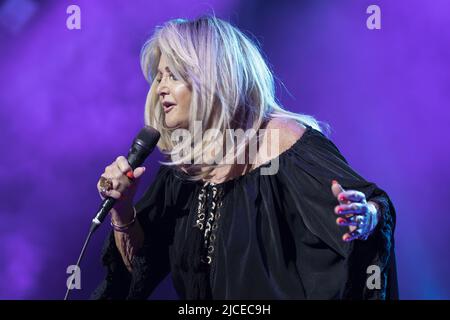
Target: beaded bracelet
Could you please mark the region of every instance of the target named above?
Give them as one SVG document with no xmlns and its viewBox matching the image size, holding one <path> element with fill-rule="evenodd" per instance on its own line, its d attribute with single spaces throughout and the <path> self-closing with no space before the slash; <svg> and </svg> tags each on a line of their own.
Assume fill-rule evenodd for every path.
<svg viewBox="0 0 450 320">
<path fill-rule="evenodd" d="M 136 215 L 137 217 L 136 208 L 133 206 L 134 215 L 132 220 L 128 223 L 124 225 L 118 225 L 113 222 L 112 217 L 111 220 L 111 228 L 112 226 L 114 230 L 120 232 L 124 232 L 128 230 L 136 221 Z"/>
</svg>

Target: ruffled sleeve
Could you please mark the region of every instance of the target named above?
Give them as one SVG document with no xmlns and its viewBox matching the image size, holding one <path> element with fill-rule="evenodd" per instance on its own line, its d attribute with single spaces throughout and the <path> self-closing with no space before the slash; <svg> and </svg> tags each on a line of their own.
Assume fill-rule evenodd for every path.
<svg viewBox="0 0 450 320">
<path fill-rule="evenodd" d="M 345 285 L 342 292 L 342 297 L 361 299 L 381 299 L 397 297 L 397 283 L 395 266 L 394 245 L 395 209 L 388 195 L 374 183 L 367 181 L 353 170 L 334 144 L 320 132 L 309 127 L 298 141 L 279 158 L 281 162 L 277 176 L 284 198 L 282 202 L 286 213 L 299 216 L 308 230 L 336 253 L 345 263 L 346 267 L 333 276 L 345 278 Z M 341 240 L 348 227 L 337 226 L 334 208 L 338 203 L 331 190 L 331 180 L 337 180 L 347 190 L 353 189 L 361 191 L 366 195 L 366 199 L 377 202 L 381 211 L 381 220 L 372 234 L 367 240 L 356 240 L 348 243 Z M 368 266 L 379 266 L 381 280 L 379 289 L 369 289 L 366 284 L 369 275 Z M 321 250 L 313 250 L 315 255 L 312 259 L 320 260 Z"/>
<path fill-rule="evenodd" d="M 173 215 L 169 213 L 176 203 L 177 188 L 178 184 L 174 183 L 170 168 L 162 165 L 156 175 L 154 181 L 136 204 L 137 218 L 143 229 L 145 235 L 143 247 L 137 252 L 132 261 L 132 273 L 127 270 L 115 243 L 113 230 L 105 241 L 102 253 L 102 262 L 106 269 L 106 277 L 93 293 L 91 299 L 146 299 L 158 284 L 168 273 L 170 269 L 169 258 L 169 246 L 173 236 Z"/>
</svg>

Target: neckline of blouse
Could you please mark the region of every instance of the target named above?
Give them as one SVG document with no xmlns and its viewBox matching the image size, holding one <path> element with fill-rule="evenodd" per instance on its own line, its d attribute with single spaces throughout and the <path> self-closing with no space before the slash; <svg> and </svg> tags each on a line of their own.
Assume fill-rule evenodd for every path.
<svg viewBox="0 0 450 320">
<path fill-rule="evenodd" d="M 272 161 L 276 159 L 280 160 L 282 158 L 292 151 L 297 145 L 303 142 L 307 135 L 309 135 L 314 129 L 310 126 L 306 124 L 302 124 L 306 127 L 306 129 L 302 136 L 298 139 L 288 148 L 282 152 L 277 156 L 269 160 L 244 174 L 234 178 L 225 181 L 220 183 L 214 183 L 207 181 L 196 181 L 195 183 L 201 186 L 209 185 L 212 186 L 223 187 L 228 185 L 232 183 L 236 183 L 242 180 L 250 177 L 254 175 L 255 173 L 260 172 L 261 168 L 269 166 Z"/>
</svg>

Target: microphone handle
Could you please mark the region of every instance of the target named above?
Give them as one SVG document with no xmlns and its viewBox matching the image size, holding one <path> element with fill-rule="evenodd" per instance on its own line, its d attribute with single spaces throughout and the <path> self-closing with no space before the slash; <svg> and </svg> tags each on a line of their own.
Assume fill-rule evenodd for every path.
<svg viewBox="0 0 450 320">
<path fill-rule="evenodd" d="M 103 201 L 98 210 L 96 215 L 92 221 L 91 228 L 93 232 L 101 225 L 108 214 L 113 207 L 116 202 L 116 198 L 108 197 L 103 200 Z M 127 156 L 127 160 L 133 170 L 138 167 L 144 162 L 147 155 L 149 155 L 141 149 L 145 148 L 138 142 L 140 142 L 138 139 L 132 146 L 129 151 Z"/>
</svg>

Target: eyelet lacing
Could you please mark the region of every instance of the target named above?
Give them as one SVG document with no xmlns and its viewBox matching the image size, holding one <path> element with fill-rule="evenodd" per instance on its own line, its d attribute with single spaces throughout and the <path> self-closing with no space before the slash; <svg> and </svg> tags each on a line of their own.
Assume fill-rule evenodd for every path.
<svg viewBox="0 0 450 320">
<path fill-rule="evenodd" d="M 210 182 L 205 182 L 205 183 L 200 191 L 198 198 L 198 202 L 196 222 L 194 226 L 203 231 L 204 240 L 203 244 L 201 260 L 204 263 L 211 264 L 215 248 L 216 233 L 218 226 L 218 221 L 220 217 L 220 208 L 222 205 L 223 188 L 222 187 Z"/>
</svg>

